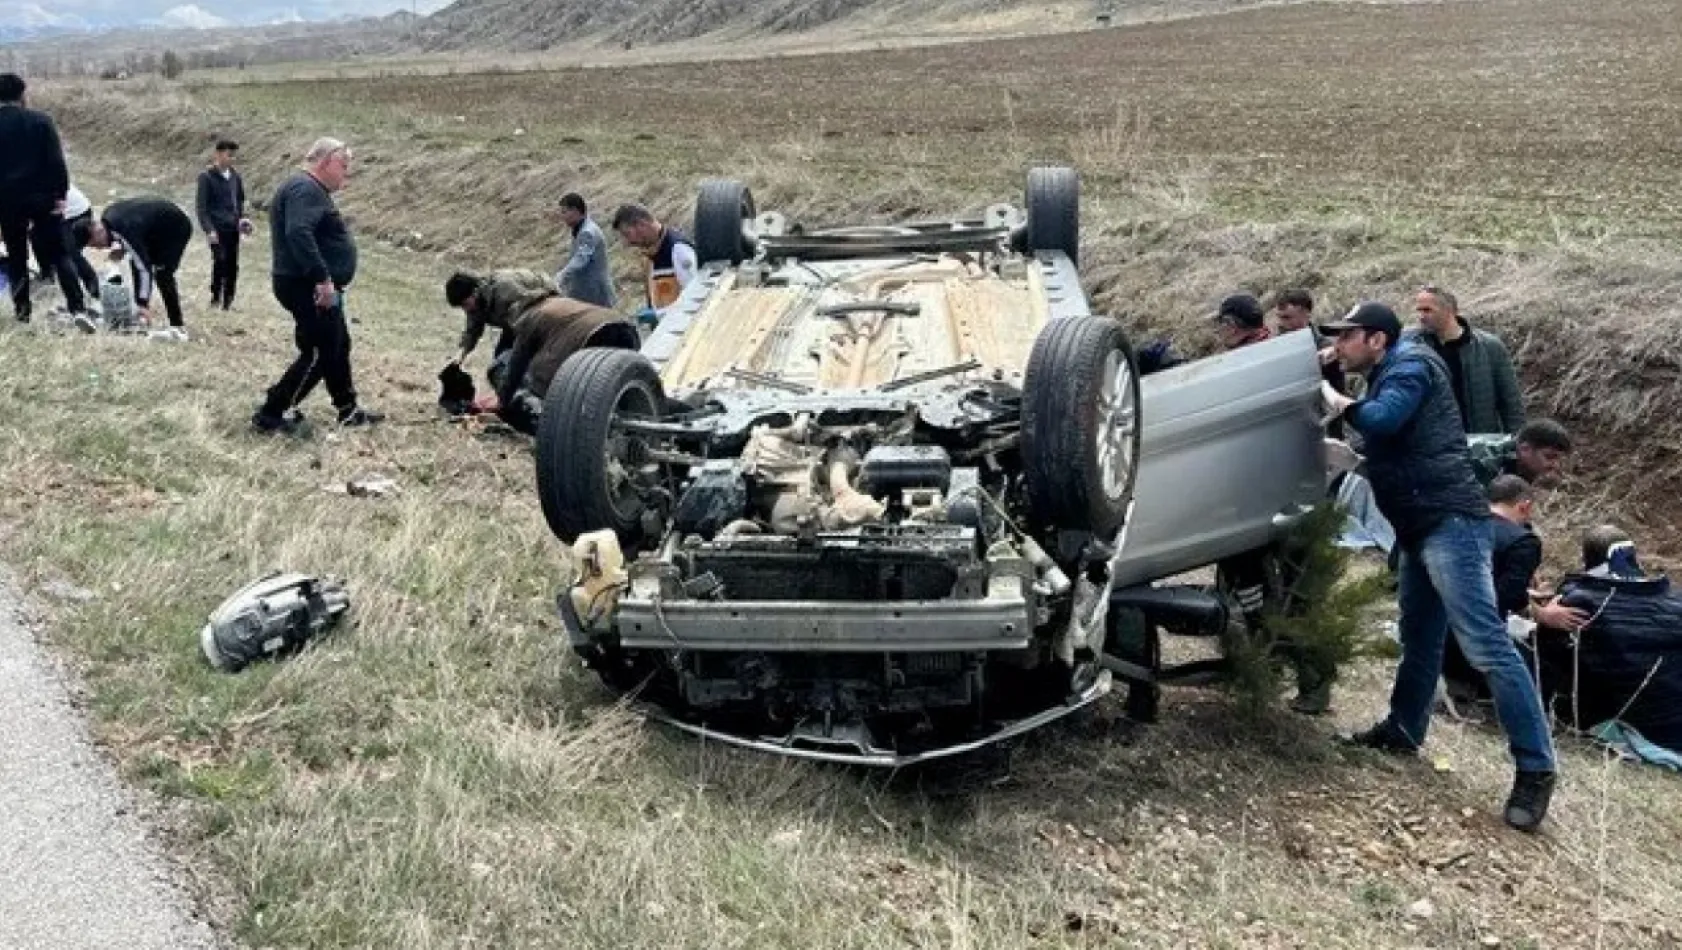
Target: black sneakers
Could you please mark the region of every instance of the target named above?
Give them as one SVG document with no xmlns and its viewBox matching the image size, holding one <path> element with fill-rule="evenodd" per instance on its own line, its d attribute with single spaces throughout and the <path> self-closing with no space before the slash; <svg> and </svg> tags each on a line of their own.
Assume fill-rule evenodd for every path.
<svg viewBox="0 0 1682 950">
<path fill-rule="evenodd" d="M 368 426 L 380 423 L 385 420 L 384 414 L 365 409 L 361 407 L 353 406 L 348 409 L 339 411 L 338 420 L 339 425 L 345 427 Z"/>
<path fill-rule="evenodd" d="M 1511 827 L 1526 832 L 1534 832 L 1541 824 L 1546 816 L 1557 781 L 1557 772 L 1518 771 L 1504 811 L 1504 818 Z"/>
<path fill-rule="evenodd" d="M 1411 755 L 1418 753 L 1418 744 L 1410 740 L 1386 719 L 1367 729 L 1348 736 L 1339 736 L 1339 741 L 1346 745 L 1372 749 L 1394 754 Z"/>
<path fill-rule="evenodd" d="M 274 416 L 259 408 L 251 418 L 251 426 L 259 432 L 267 434 L 276 433 L 294 436 L 304 436 L 309 434 L 310 430 L 309 424 L 301 412 L 295 409 L 282 416 Z"/>
</svg>

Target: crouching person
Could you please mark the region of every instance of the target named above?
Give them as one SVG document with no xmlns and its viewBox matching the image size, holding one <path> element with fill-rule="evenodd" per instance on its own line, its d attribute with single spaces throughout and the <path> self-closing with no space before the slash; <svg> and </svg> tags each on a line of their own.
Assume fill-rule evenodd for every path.
<svg viewBox="0 0 1682 950">
<path fill-rule="evenodd" d="M 501 330 L 493 355 L 500 355 L 508 350 L 513 340 L 512 329 L 526 311 L 558 294 L 550 280 L 542 274 L 532 270 L 511 268 L 495 270 L 483 275 L 468 271 L 457 271 L 445 283 L 445 297 L 449 306 L 460 309 L 465 316 L 465 325 L 459 340 L 459 351 L 450 363 L 459 367 L 476 348 L 489 327 Z"/>
<path fill-rule="evenodd" d="M 524 433 L 535 434 L 543 399 L 552 380 L 567 358 L 582 348 L 599 346 L 635 349 L 641 340 L 634 325 L 615 311 L 557 295 L 528 310 L 512 328 L 513 341 L 506 355 L 506 366 L 492 371 L 499 404 L 498 413 L 505 422 Z"/>
<path fill-rule="evenodd" d="M 1591 528 L 1583 538 L 1583 570 L 1564 577 L 1550 613 L 1538 615 L 1537 641 L 1543 687 L 1557 716 L 1586 730 L 1612 723 L 1671 753 L 1682 753 L 1682 597 L 1664 575 L 1649 575 L 1640 567 L 1630 535 L 1614 525 Z"/>
</svg>

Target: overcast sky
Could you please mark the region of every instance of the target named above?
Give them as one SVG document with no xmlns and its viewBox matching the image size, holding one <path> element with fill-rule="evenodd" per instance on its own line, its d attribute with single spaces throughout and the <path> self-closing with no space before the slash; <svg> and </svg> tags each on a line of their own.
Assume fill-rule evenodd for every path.
<svg viewBox="0 0 1682 950">
<path fill-rule="evenodd" d="M 447 4 L 445 0 L 406 0 L 0 0 L 0 25 L 35 28 L 142 25 L 204 27 L 233 24 L 256 24 L 292 20 L 321 20 L 341 16 L 381 15 L 411 8 L 424 15 Z"/>
</svg>

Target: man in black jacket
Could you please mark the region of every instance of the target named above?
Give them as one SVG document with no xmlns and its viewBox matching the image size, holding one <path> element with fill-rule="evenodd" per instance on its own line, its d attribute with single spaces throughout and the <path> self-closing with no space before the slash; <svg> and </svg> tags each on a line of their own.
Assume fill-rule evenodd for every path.
<svg viewBox="0 0 1682 950">
<path fill-rule="evenodd" d="M 300 354 L 268 393 L 265 401 L 253 416 L 252 425 L 261 432 L 298 432 L 303 422 L 296 408 L 318 383 L 325 382 L 341 426 L 360 426 L 380 422 L 384 416 L 359 407 L 353 383 L 350 359 L 351 340 L 344 310 L 344 290 L 355 279 L 358 249 L 332 198 L 348 180 L 351 150 L 339 139 L 318 138 L 305 155 L 305 168 L 283 181 L 276 191 L 270 210 L 273 261 L 271 271 L 274 296 L 295 318 L 295 342 Z"/>
<path fill-rule="evenodd" d="M 213 259 L 211 282 L 211 306 L 231 310 L 237 282 L 241 236 L 250 231 L 250 222 L 244 217 L 245 197 L 242 178 L 232 166 L 238 144 L 223 139 L 217 143 L 211 164 L 199 174 L 195 207 L 198 224 L 209 244 Z"/>
<path fill-rule="evenodd" d="M 90 246 L 103 249 L 119 246 L 130 265 L 134 278 L 134 300 L 143 312 L 148 311 L 154 288 L 164 302 L 172 333 L 178 339 L 186 339 L 176 274 L 193 235 L 193 223 L 185 211 L 168 199 L 156 197 L 138 197 L 117 202 L 107 207 L 97 220 L 78 222 L 72 230 L 77 248 Z"/>
<path fill-rule="evenodd" d="M 19 321 L 28 321 L 32 310 L 29 293 L 29 247 L 32 230 L 36 249 L 44 267 L 56 264 L 62 256 L 63 214 L 69 179 L 62 146 L 52 120 L 45 114 L 25 107 L 26 82 L 14 73 L 0 74 L 0 241 L 7 247 L 6 280 L 13 297 L 14 314 Z M 57 276 L 70 312 L 83 313 L 87 303 L 75 273 L 60 268 Z"/>
</svg>

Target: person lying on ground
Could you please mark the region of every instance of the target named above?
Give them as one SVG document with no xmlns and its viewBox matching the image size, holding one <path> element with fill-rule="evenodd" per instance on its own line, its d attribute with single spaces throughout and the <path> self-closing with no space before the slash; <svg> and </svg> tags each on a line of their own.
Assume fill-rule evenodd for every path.
<svg viewBox="0 0 1682 950">
<path fill-rule="evenodd" d="M 120 248 L 133 273 L 134 301 L 144 316 L 150 317 L 150 304 L 154 291 L 162 298 L 171 328 L 180 340 L 186 337 L 176 274 L 194 234 L 194 224 L 190 216 L 172 201 L 157 197 L 138 197 L 117 202 L 107 207 L 97 220 L 83 220 L 72 227 L 77 250 L 89 246 L 100 249 Z"/>
</svg>

